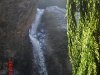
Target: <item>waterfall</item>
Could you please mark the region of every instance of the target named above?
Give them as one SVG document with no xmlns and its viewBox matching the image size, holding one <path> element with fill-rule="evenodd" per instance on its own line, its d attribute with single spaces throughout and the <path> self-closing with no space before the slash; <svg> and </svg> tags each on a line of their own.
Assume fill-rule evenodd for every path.
<svg viewBox="0 0 100 75">
<path fill-rule="evenodd" d="M 33 46 L 33 52 L 35 65 L 37 66 L 39 74 L 42 75 L 48 75 L 46 67 L 44 55 L 43 50 L 43 45 L 42 45 L 44 41 L 44 39 L 43 41 L 44 36 L 43 32 L 44 34 L 44 29 L 41 29 L 41 32 L 39 32 L 37 31 L 39 26 L 40 24 L 41 26 L 40 22 L 41 24 L 41 19 L 44 12 L 44 9 L 37 9 L 37 12 L 35 20 L 32 25 L 31 29 L 29 31 L 29 35 L 31 42 Z M 41 37 L 43 38 L 39 38 L 40 37 Z"/>
</svg>

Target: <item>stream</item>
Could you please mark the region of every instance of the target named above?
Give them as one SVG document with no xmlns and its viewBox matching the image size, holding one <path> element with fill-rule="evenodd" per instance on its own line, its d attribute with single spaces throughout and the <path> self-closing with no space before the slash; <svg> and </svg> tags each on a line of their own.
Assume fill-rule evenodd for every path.
<svg viewBox="0 0 100 75">
<path fill-rule="evenodd" d="M 44 12 L 44 9 L 37 9 L 37 12 L 35 20 L 32 25 L 31 29 L 29 31 L 29 35 L 33 48 L 34 61 L 40 75 L 48 75 L 45 62 L 44 53 L 43 51 L 44 47 L 43 43 L 44 43 L 45 34 L 45 30 L 42 24 L 41 23 L 41 19 Z M 40 30 L 38 30 L 38 27 L 40 27 Z"/>
</svg>

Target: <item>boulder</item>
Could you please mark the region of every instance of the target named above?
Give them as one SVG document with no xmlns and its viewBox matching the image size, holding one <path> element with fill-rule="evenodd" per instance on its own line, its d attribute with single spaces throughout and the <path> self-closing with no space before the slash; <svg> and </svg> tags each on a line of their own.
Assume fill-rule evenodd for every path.
<svg viewBox="0 0 100 75">
<path fill-rule="evenodd" d="M 30 41 L 29 43 L 28 30 L 31 25 L 33 20 L 34 20 L 35 16 L 36 9 L 37 5 L 37 1 L 39 0 L 0 0 L 0 63 L 5 66 L 5 65 L 8 61 L 8 59 L 11 59 L 12 60 L 14 65 L 14 69 L 18 71 L 15 72 L 19 73 L 18 72 L 20 73 L 17 75 L 33 75 L 31 74 L 32 72 L 32 51 L 31 46 L 32 48 Z M 0 68 L 0 69 L 4 69 L 4 67 Z"/>
<path fill-rule="evenodd" d="M 62 8 L 65 8 L 66 6 L 66 4 L 67 0 L 39 0 L 39 5 L 38 3 L 39 8 L 45 8 L 49 6 L 58 6 Z"/>
<path fill-rule="evenodd" d="M 71 72 L 71 65 L 69 60 L 67 44 L 67 35 L 66 37 L 67 30 L 66 23 L 67 25 L 66 21 L 67 21 L 65 17 L 66 10 L 58 7 L 56 6 L 50 6 L 52 7 L 47 7 L 44 12 L 43 18 L 43 22 L 47 33 L 46 36 L 46 40 L 45 38 L 46 45 L 45 43 L 46 48 L 45 53 L 46 61 L 48 72 L 49 75 L 69 75 L 73 74 Z"/>
</svg>

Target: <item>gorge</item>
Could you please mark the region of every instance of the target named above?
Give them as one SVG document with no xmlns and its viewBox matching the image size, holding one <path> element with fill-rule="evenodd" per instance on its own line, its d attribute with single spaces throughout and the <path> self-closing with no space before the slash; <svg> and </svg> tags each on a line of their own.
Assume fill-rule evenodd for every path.
<svg viewBox="0 0 100 75">
<path fill-rule="evenodd" d="M 53 0 L 48 0 L 49 3 L 46 4 L 45 2 L 41 8 L 41 4 L 38 4 L 38 0 L 11 0 L 7 1 L 5 0 L 1 0 L 0 3 L 0 54 L 0 75 L 7 75 L 8 72 L 6 64 L 7 64 L 9 58 L 10 59 L 11 58 L 13 62 L 13 75 L 72 75 L 71 69 L 71 65 L 69 60 L 67 44 L 67 38 L 66 34 L 67 30 L 66 25 L 67 18 L 65 18 L 66 11 L 65 6 L 66 6 L 65 3 L 67 1 L 61 0 L 54 0 L 58 2 L 56 3 L 55 4 Z M 1 63 L 4 66 L 2 67 L 1 68 Z M 44 0 L 43 0 L 44 2 L 46 1 Z M 57 4 L 60 3 L 62 4 Z M 39 9 L 42 8 L 44 9 Z"/>
</svg>

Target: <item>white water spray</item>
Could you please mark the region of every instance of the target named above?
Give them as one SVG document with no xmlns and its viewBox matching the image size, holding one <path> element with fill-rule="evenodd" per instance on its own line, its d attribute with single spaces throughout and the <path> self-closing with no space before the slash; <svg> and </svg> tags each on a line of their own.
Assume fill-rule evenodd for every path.
<svg viewBox="0 0 100 75">
<path fill-rule="evenodd" d="M 44 12 L 44 10 L 42 9 L 37 9 L 37 12 L 35 20 L 32 25 L 32 27 L 29 31 L 29 35 L 31 42 L 33 46 L 33 52 L 35 63 L 38 68 L 38 70 L 40 75 L 48 75 L 47 72 L 45 61 L 44 54 L 43 53 L 42 46 L 40 42 L 37 37 L 37 29 L 41 22 L 41 18 Z"/>
</svg>

